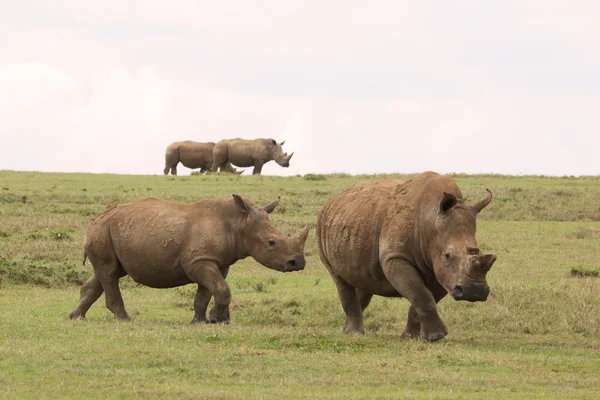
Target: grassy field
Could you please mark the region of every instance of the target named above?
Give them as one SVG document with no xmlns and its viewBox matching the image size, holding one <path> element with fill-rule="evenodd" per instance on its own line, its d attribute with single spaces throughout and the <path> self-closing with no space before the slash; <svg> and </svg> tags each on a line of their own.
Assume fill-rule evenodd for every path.
<svg viewBox="0 0 600 400">
<path fill-rule="evenodd" d="M 303 272 L 283 274 L 264 268 L 249 258 L 232 266 L 228 279 L 233 294 L 230 325 L 192 325 L 194 286 L 160 290 L 142 287 L 127 278 L 122 280 L 123 296 L 132 322 L 115 322 L 101 299 L 88 312 L 88 322 L 68 320 L 68 314 L 78 302 L 79 284 L 91 275 L 91 266 L 81 266 L 83 235 L 89 221 L 107 205 L 151 196 L 186 202 L 215 197 L 228 198 L 235 192 L 261 206 L 281 195 L 281 203 L 271 217 L 278 229 L 290 234 L 306 223 L 315 224 L 318 210 L 329 197 L 360 181 L 385 176 L 311 175 L 285 178 L 261 176 L 141 176 L 33 173 L 0 171 L 0 398 L 287 398 L 532 399 L 549 398 L 594 399 L 600 397 L 600 194 L 600 178 L 509 177 L 493 175 L 454 175 L 468 202 L 480 198 L 487 186 L 494 194 L 494 201 L 478 216 L 478 242 L 485 252 L 495 252 L 499 258 L 487 277 L 493 292 L 487 302 L 472 304 L 443 299 L 439 308 L 450 335 L 436 343 L 400 339 L 408 308 L 407 300 L 374 298 L 365 315 L 366 336 L 341 334 L 344 317 L 332 279 L 319 261 L 312 228 L 306 247 L 307 267 Z"/>
</svg>

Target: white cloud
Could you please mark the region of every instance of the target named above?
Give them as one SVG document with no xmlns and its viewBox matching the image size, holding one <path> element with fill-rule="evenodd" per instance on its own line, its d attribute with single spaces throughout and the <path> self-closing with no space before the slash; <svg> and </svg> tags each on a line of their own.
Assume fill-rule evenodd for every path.
<svg viewBox="0 0 600 400">
<path fill-rule="evenodd" d="M 593 149 L 600 148 L 599 123 L 594 106 L 600 101 L 600 24 L 600 7 L 592 2 L 525 1 L 457 2 L 310 2 L 306 1 L 210 2 L 111 1 L 95 4 L 63 0 L 55 2 L 11 3 L 0 16 L 0 34 L 4 41 L 0 59 L 0 103 L 2 131 L 0 154 L 0 168 L 161 174 L 164 148 L 175 140 L 216 141 L 225 137 L 267 137 L 286 141 L 285 152 L 297 151 L 288 170 L 269 162 L 262 171 L 268 175 L 334 171 L 355 173 L 404 172 L 423 170 L 547 174 L 599 174 L 600 165 Z"/>
<path fill-rule="evenodd" d="M 10 112 L 20 108 L 29 106 L 38 107 L 53 107 L 58 101 L 59 103 L 76 101 L 79 94 L 77 83 L 63 70 L 37 62 L 27 62 L 29 63 L 12 64 L 0 66 L 0 112 Z"/>
</svg>

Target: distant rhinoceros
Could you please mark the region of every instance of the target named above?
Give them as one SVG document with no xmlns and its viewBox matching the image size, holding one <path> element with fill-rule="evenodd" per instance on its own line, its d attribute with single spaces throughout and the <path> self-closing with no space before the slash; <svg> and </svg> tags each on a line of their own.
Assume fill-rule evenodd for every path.
<svg viewBox="0 0 600 400">
<path fill-rule="evenodd" d="M 272 139 L 259 139 L 249 140 L 237 138 L 238 139 L 227 139 L 219 141 L 215 146 L 213 150 L 213 163 L 211 171 L 216 173 L 217 169 L 224 170 L 228 162 L 238 167 L 254 167 L 252 174 L 260 174 L 263 166 L 267 162 L 273 160 L 282 167 L 289 167 L 289 162 L 294 153 L 290 154 L 284 153 L 282 147 L 285 141 L 278 143 Z"/>
<path fill-rule="evenodd" d="M 279 232 L 270 221 L 268 216 L 277 206 L 279 199 L 261 208 L 256 208 L 247 200 L 235 194 L 231 200 L 202 200 L 192 204 L 183 204 L 152 198 L 129 203 L 109 206 L 90 223 L 84 241 L 84 263 L 87 256 L 93 265 L 94 273 L 81 289 L 80 302 L 70 315 L 72 319 L 83 319 L 89 307 L 105 292 L 107 309 L 112 311 L 116 319 L 128 319 L 119 287 L 119 278 L 129 274 L 138 283 L 155 288 L 170 288 L 193 283 L 199 284 L 193 305 L 195 313 L 192 322 L 206 321 L 206 309 L 212 295 L 216 302 L 209 315 L 209 322 L 223 322 L 229 320 L 230 289 L 225 280 L 230 266 L 239 260 L 250 256 L 266 267 L 283 272 L 297 271 L 305 268 L 304 246 L 309 230 L 308 225 L 295 236 L 289 237 Z"/>
<path fill-rule="evenodd" d="M 210 170 L 213 162 L 213 149 L 216 143 L 212 142 L 203 143 L 187 140 L 189 141 L 174 142 L 167 147 L 165 154 L 165 163 L 164 174 L 168 175 L 170 169 L 171 175 L 177 175 L 177 166 L 180 161 L 183 166 L 192 169 L 200 169 L 200 172 L 203 173 Z M 225 172 L 241 175 L 244 171 L 238 171 L 227 162 L 224 168 Z"/>
<path fill-rule="evenodd" d="M 449 292 L 455 300 L 486 301 L 490 290 L 485 278 L 496 259 L 496 254 L 482 254 L 475 239 L 477 214 L 490 203 L 493 194 L 488 190 L 484 198 L 470 207 L 464 203 L 460 189 L 452 179 L 433 172 L 425 172 L 406 182 L 387 180 L 358 184 L 329 200 L 319 213 L 317 228 L 317 241 L 321 259 L 334 280 L 346 318 L 343 330 L 347 333 L 364 333 L 363 314 L 373 295 L 407 298 L 411 302 L 404 337 L 422 337 L 430 341 L 440 340 L 447 335 L 447 329 L 438 314 L 436 303 Z"/>
</svg>

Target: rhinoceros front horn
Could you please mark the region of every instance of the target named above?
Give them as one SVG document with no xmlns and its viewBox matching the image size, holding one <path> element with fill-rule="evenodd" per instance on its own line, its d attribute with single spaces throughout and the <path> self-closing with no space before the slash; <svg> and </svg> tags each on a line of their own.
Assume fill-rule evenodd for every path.
<svg viewBox="0 0 600 400">
<path fill-rule="evenodd" d="M 476 203 L 472 206 L 471 205 L 471 210 L 472 214 L 476 217 L 478 213 L 490 203 L 492 199 L 492 193 L 489 189 L 485 188 L 487 192 L 485 197 Z"/>
</svg>

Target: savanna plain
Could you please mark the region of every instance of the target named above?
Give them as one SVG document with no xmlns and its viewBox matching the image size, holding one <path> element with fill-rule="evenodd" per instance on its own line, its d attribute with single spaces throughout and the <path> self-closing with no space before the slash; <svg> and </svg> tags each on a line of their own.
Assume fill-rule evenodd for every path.
<svg viewBox="0 0 600 400">
<path fill-rule="evenodd" d="M 319 209 L 332 196 L 360 181 L 391 177 L 410 180 L 411 175 L 350 176 L 341 174 L 286 177 L 218 175 L 146 176 L 44 173 L 0 171 L 0 398 L 280 398 L 536 399 L 545 398 L 600 399 L 600 177 L 550 178 L 541 176 L 453 175 L 468 202 L 475 202 L 490 188 L 495 198 L 478 217 L 478 243 L 484 252 L 495 252 L 499 258 L 487 276 L 492 291 L 487 303 L 465 303 L 446 298 L 439 303 L 440 312 L 450 334 L 437 343 L 401 339 L 409 304 L 406 300 L 375 297 L 365 314 L 366 336 L 341 334 L 344 317 L 333 282 L 319 260 L 313 231 Z M 261 206 L 281 196 L 281 203 L 270 217 L 279 230 L 291 234 L 307 223 L 313 225 L 306 246 L 307 265 L 304 271 L 285 274 L 267 269 L 248 257 L 232 266 L 227 280 L 232 290 L 231 324 L 192 324 L 194 285 L 170 289 L 153 289 L 141 286 L 126 277 L 120 283 L 131 322 L 115 321 L 100 297 L 87 314 L 88 321 L 70 321 L 68 315 L 78 302 L 80 284 L 92 274 L 91 265 L 83 266 L 83 235 L 90 220 L 106 206 L 152 196 L 187 203 L 206 198 L 231 198 L 234 192 Z"/>
</svg>

